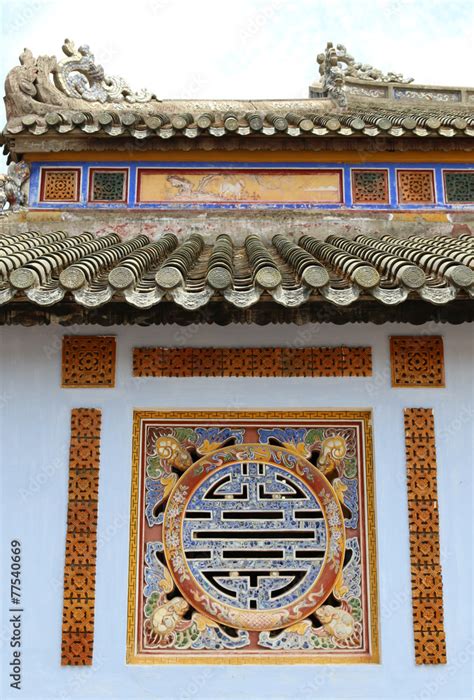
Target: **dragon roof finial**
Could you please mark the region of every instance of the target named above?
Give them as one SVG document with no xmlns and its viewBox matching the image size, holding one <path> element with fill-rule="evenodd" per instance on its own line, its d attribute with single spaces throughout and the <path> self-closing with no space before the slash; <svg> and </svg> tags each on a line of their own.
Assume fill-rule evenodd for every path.
<svg viewBox="0 0 474 700">
<path fill-rule="evenodd" d="M 347 98 L 344 88 L 346 78 L 354 78 L 365 82 L 406 83 L 413 82 L 413 78 L 404 78 L 402 74 L 390 72 L 384 73 L 371 65 L 358 62 L 347 51 L 345 45 L 339 44 L 335 47 L 332 43 L 328 42 L 325 52 L 317 55 L 317 60 L 322 81 L 323 88 L 330 98 L 334 100 L 339 107 L 343 108 L 347 107 Z"/>
</svg>

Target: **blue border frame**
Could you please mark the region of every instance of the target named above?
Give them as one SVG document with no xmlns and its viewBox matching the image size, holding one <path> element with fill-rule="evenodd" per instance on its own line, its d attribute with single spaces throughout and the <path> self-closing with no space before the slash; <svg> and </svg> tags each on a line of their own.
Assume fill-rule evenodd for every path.
<svg viewBox="0 0 474 700">
<path fill-rule="evenodd" d="M 33 209 L 109 209 L 164 210 L 172 211 L 179 210 L 343 210 L 351 209 L 357 211 L 418 210 L 474 210 L 474 202 L 461 204 L 449 203 L 444 200 L 444 188 L 443 171 L 452 170 L 469 170 L 474 172 L 474 164 L 458 163 L 444 163 L 369 162 L 353 163 L 331 162 L 270 162 L 199 162 L 125 161 L 108 162 L 102 161 L 87 162 L 73 161 L 48 161 L 31 163 L 29 206 Z M 139 168 L 178 169 L 188 170 L 194 168 L 202 170 L 206 169 L 237 170 L 241 169 L 290 170 L 308 169 L 321 170 L 342 170 L 342 203 L 209 203 L 199 202 L 185 203 L 173 202 L 143 203 L 137 202 L 137 172 Z M 80 202 L 51 203 L 39 201 L 41 168 L 73 167 L 81 169 Z M 129 169 L 128 186 L 128 201 L 124 203 L 105 202 L 97 203 L 88 201 L 88 186 L 91 168 Z M 388 171 L 389 189 L 389 204 L 355 204 L 352 199 L 351 172 L 357 169 L 383 169 Z M 417 170 L 433 170 L 434 177 L 435 202 L 431 204 L 400 204 L 397 200 L 397 173 L 398 169 Z"/>
</svg>

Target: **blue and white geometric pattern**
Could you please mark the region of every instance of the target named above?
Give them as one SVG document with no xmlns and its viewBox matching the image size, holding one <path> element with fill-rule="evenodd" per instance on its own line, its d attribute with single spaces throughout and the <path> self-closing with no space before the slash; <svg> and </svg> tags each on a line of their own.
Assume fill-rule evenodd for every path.
<svg viewBox="0 0 474 700">
<path fill-rule="evenodd" d="M 211 474 L 203 481 L 190 498 L 183 522 L 183 545 L 188 566 L 197 582 L 209 595 L 223 603 L 245 610 L 273 610 L 290 604 L 303 595 L 312 587 L 320 572 L 325 554 L 327 541 L 326 526 L 320 506 L 315 496 L 301 479 L 294 474 L 275 465 L 252 462 L 242 462 L 229 465 Z"/>
</svg>

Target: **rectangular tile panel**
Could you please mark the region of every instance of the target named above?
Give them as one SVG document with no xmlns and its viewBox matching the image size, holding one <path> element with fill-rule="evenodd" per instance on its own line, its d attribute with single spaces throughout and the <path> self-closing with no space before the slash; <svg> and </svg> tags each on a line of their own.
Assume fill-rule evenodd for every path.
<svg viewBox="0 0 474 700">
<path fill-rule="evenodd" d="M 68 505 L 64 581 L 61 665 L 91 665 L 93 657 L 97 525 L 100 449 L 101 414 L 100 409 L 78 408 L 71 411 L 71 421 Z"/>
<path fill-rule="evenodd" d="M 372 351 L 370 347 L 339 347 L 285 348 L 167 348 L 161 347 L 133 348 L 133 376 L 177 377 L 192 376 L 236 376 L 259 377 L 304 376 L 312 377 L 327 376 L 342 376 L 363 377 L 372 375 Z"/>
<path fill-rule="evenodd" d="M 432 409 L 422 408 L 405 408 L 404 414 L 409 521 L 413 620 L 416 664 L 443 664 L 447 662 L 443 612 L 442 574 L 440 560 L 439 523 L 437 492 L 437 473 L 434 420 Z"/>
<path fill-rule="evenodd" d="M 439 336 L 391 336 L 390 341 L 392 387 L 410 387 L 441 388 L 445 386 L 443 338 Z"/>
</svg>

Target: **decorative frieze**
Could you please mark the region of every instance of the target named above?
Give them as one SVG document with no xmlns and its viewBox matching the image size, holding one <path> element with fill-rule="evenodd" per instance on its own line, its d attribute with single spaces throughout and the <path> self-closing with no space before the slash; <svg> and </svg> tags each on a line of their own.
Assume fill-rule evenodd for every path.
<svg viewBox="0 0 474 700">
<path fill-rule="evenodd" d="M 390 341 L 391 373 L 393 387 L 445 387 L 445 382 L 443 340 L 441 336 L 391 336 Z"/>
<path fill-rule="evenodd" d="M 97 387 L 112 388 L 115 384 L 115 374 L 116 340 L 114 336 L 64 336 L 62 347 L 62 386 L 66 388 L 92 388 Z"/>
<path fill-rule="evenodd" d="M 439 525 L 437 494 L 437 472 L 434 419 L 432 409 L 422 408 L 406 408 L 404 412 L 410 544 L 413 621 L 414 630 L 415 658 L 417 664 L 443 664 L 447 662 L 443 609 L 442 575 L 440 560 Z"/>
<path fill-rule="evenodd" d="M 117 164 L 95 163 L 79 163 L 75 168 L 62 166 L 58 163 L 32 163 L 32 176 L 29 191 L 29 206 L 42 206 L 47 208 L 118 207 L 125 205 L 134 209 L 221 209 L 276 209 L 337 208 L 346 205 L 361 207 L 411 208 L 415 205 L 444 208 L 446 204 L 461 206 L 474 203 L 474 170 L 461 166 L 454 169 L 447 163 L 434 163 L 430 169 L 402 162 L 392 163 L 365 162 L 362 166 L 348 163 L 334 167 L 322 162 L 307 163 L 298 161 L 287 167 L 269 167 L 264 164 L 254 163 L 242 168 L 239 162 L 229 163 L 228 167 L 190 167 L 184 164 L 170 168 L 168 162 L 138 161 L 131 162 L 123 161 Z M 435 192 L 434 181 L 443 183 Z M 393 198 L 388 197 L 390 190 L 394 192 Z M 135 187 L 128 187 L 130 182 L 136 183 Z"/>
<path fill-rule="evenodd" d="M 71 424 L 67 526 L 64 574 L 64 581 L 61 665 L 91 665 L 93 657 L 96 555 L 101 418 L 101 411 L 97 409 L 79 408 L 71 411 Z"/>
<path fill-rule="evenodd" d="M 372 352 L 370 347 L 342 347 L 278 348 L 175 348 L 155 347 L 133 348 L 133 375 L 139 377 L 190 377 L 203 376 L 214 377 L 223 376 L 268 377 L 303 376 L 307 377 L 338 376 L 368 377 L 372 375 Z"/>
</svg>

